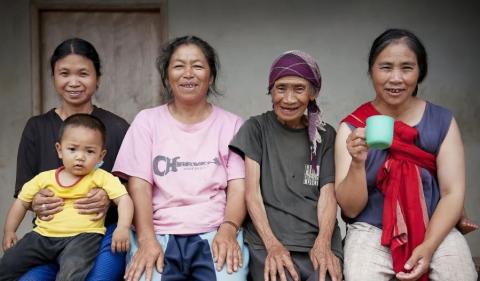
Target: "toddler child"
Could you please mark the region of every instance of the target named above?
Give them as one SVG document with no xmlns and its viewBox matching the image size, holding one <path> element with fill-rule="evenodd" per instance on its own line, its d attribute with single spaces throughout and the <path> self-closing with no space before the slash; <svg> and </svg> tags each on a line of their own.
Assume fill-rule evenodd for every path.
<svg viewBox="0 0 480 281">
<path fill-rule="evenodd" d="M 105 146 L 105 127 L 99 119 L 89 114 L 76 114 L 67 118 L 60 129 L 59 140 L 56 144 L 56 150 L 64 165 L 58 169 L 42 172 L 25 184 L 9 211 L 5 222 L 3 244 L 4 255 L 0 262 L 0 280 L 16 280 L 33 267 L 42 264 L 56 262 L 60 267 L 56 280 L 73 280 L 83 281 L 92 268 L 99 249 L 103 234 L 105 233 L 104 220 L 92 220 L 92 215 L 79 214 L 73 205 L 75 200 L 84 197 L 92 188 L 101 188 L 105 190 L 108 196 L 118 207 L 118 222 L 112 238 L 112 252 L 127 251 L 129 247 L 129 229 L 133 215 L 133 203 L 125 188 L 115 176 L 99 168 L 106 153 Z M 30 206 L 35 194 L 43 188 L 47 188 L 54 192 L 55 196 L 63 198 L 64 202 L 63 210 L 53 216 L 52 220 L 45 220 L 35 219 L 36 227 L 17 242 L 16 231 Z"/>
</svg>

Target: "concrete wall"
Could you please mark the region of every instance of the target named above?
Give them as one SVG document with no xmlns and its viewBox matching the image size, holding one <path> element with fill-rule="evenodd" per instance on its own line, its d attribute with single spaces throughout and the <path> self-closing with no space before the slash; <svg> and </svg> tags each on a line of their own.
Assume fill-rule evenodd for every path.
<svg viewBox="0 0 480 281">
<path fill-rule="evenodd" d="M 2 38 L 2 44 L 0 44 L 0 111 L 2 115 L 0 119 L 0 128 L 1 132 L 0 143 L 0 190 L 2 195 L 0 199 L 0 223 L 3 230 L 4 219 L 12 201 L 15 179 L 16 157 L 16 153 L 21 134 L 26 121 L 31 115 L 32 98 L 31 97 L 31 54 L 30 39 L 31 33 L 30 29 L 29 2 L 25 0 L 18 1 L 0 1 L 0 38 Z M 26 229 L 31 229 L 31 219 L 25 219 L 19 232 L 22 233 Z"/>
<path fill-rule="evenodd" d="M 170 0 L 168 4 L 168 31 L 170 38 L 187 34 L 195 34 L 210 42 L 218 51 L 222 66 L 219 83 L 225 97 L 213 98 L 214 102 L 245 117 L 260 113 L 271 108 L 269 97 L 265 95 L 269 67 L 274 58 L 284 51 L 292 49 L 301 49 L 313 55 L 319 63 L 324 81 L 320 99 L 320 103 L 325 111 L 325 119 L 336 127 L 340 119 L 362 102 L 372 99 L 374 95 L 367 72 L 367 57 L 370 44 L 376 36 L 389 27 L 399 27 L 411 29 L 423 40 L 429 55 L 430 70 L 426 80 L 420 88 L 420 96 L 453 110 L 462 131 L 466 150 L 467 168 L 467 186 L 466 207 L 469 214 L 475 221 L 480 222 L 479 160 L 480 156 L 480 127 L 477 122 L 480 118 L 480 96 L 476 93 L 478 68 L 480 61 L 478 54 L 480 39 L 478 28 L 480 21 L 476 14 L 480 7 L 479 1 L 418 1 L 412 0 L 395 2 L 378 0 L 365 1 L 271 0 L 258 1 L 186 0 Z M 11 197 L 14 183 L 16 151 L 22 129 L 31 111 L 30 17 L 28 0 L 0 2 L 0 33 L 2 40 L 0 56 L 0 109 L 3 116 L 0 120 L 2 135 L 0 142 L 0 187 L 3 195 L 0 201 L 0 224 L 2 225 Z M 473 256 L 480 256 L 480 236 L 478 232 L 467 236 Z M 122 0 L 127 3 L 149 2 Z M 115 4 L 120 1 L 107 1 Z M 22 230 L 28 229 L 28 223 Z"/>
</svg>

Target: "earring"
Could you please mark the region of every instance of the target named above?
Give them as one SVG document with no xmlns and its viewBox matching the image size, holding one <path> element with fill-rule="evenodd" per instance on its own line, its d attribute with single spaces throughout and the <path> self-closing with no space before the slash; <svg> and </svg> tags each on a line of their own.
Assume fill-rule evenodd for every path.
<svg viewBox="0 0 480 281">
<path fill-rule="evenodd" d="M 98 162 L 95 166 L 95 169 L 99 169 L 104 163 L 103 159 L 102 161 Z"/>
</svg>

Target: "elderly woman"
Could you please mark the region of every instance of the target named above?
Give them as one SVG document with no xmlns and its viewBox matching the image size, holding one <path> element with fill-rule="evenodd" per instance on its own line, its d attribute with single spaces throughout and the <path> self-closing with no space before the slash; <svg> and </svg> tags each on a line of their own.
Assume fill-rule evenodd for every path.
<svg viewBox="0 0 480 281">
<path fill-rule="evenodd" d="M 178 37 L 165 47 L 157 65 L 168 96 L 168 104 L 141 111 L 135 118 L 122 143 L 113 171 L 128 180 L 128 189 L 135 205 L 134 228 L 131 239 L 132 247 L 127 257 L 128 262 L 125 280 L 246 280 L 248 257 L 248 249 L 244 247 L 242 231 L 239 227 L 243 222 L 246 212 L 244 200 L 244 163 L 242 158 L 229 150 L 228 144 L 243 123 L 239 117 L 208 103 L 208 93 L 214 93 L 217 75 L 218 61 L 215 51 L 208 43 L 195 36 Z"/>
<path fill-rule="evenodd" d="M 373 43 L 369 57 L 369 70 L 376 96 L 373 101 L 365 103 L 343 120 L 338 131 L 335 149 L 336 157 L 336 195 L 344 216 L 348 218 L 348 228 L 345 243 L 345 280 L 365 281 L 369 280 L 386 281 L 396 277 L 400 280 L 458 280 L 471 281 L 478 280 L 466 240 L 454 227 L 461 214 L 465 191 L 464 151 L 458 126 L 450 111 L 417 97 L 418 84 L 422 82 L 428 72 L 425 47 L 414 34 L 406 30 L 390 29 L 381 34 Z M 384 150 L 368 149 L 365 138 L 365 120 L 370 116 L 379 114 L 388 115 L 395 119 L 393 143 L 389 149 Z"/>
<path fill-rule="evenodd" d="M 321 114 L 316 102 L 321 86 L 321 78 L 318 65 L 310 55 L 299 51 L 291 51 L 283 54 L 273 62 L 270 72 L 268 89 L 272 100 L 273 110 L 251 118 L 244 124 L 230 145 L 244 155 L 246 171 L 246 199 L 250 219 L 245 223 L 246 237 L 251 257 L 250 268 L 253 280 L 296 280 L 341 280 L 341 262 L 343 258 L 340 233 L 336 220 L 336 204 L 334 192 L 334 149 L 335 130 L 321 119 Z M 308 118 L 304 113 L 308 110 Z"/>
</svg>

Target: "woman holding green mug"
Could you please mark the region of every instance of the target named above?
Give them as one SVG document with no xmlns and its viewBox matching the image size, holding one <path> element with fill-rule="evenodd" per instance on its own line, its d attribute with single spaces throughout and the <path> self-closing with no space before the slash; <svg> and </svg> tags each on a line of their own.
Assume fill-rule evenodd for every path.
<svg viewBox="0 0 480 281">
<path fill-rule="evenodd" d="M 465 170 L 463 146 L 458 126 L 450 111 L 417 97 L 418 84 L 424 80 L 427 72 L 427 61 L 425 47 L 414 34 L 406 30 L 390 29 L 381 34 L 373 43 L 369 57 L 369 70 L 376 95 L 373 101 L 363 104 L 343 120 L 338 131 L 335 148 L 336 176 L 336 197 L 348 225 L 344 248 L 345 280 L 408 280 L 478 280 L 467 241 L 455 227 L 461 216 L 465 191 Z M 369 149 L 365 137 L 365 120 L 372 115 L 387 115 L 395 119 L 393 141 L 388 149 Z"/>
</svg>

